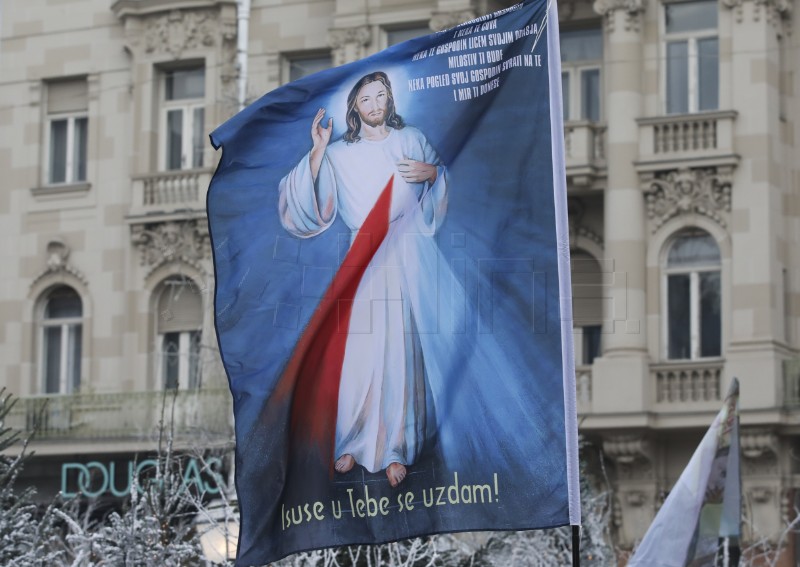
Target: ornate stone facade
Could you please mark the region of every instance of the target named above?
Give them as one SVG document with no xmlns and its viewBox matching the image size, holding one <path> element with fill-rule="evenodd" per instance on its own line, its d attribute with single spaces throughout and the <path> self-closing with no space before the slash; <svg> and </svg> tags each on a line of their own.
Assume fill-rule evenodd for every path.
<svg viewBox="0 0 800 567">
<path fill-rule="evenodd" d="M 366 49 L 372 39 L 372 34 L 370 26 L 359 26 L 343 29 L 334 29 L 329 31 L 329 44 L 332 49 L 332 58 L 335 65 L 341 65 L 358 60 L 366 55 Z"/>
<path fill-rule="evenodd" d="M 30 285 L 31 289 L 35 287 L 46 278 L 52 275 L 60 273 L 68 274 L 74 277 L 84 285 L 88 286 L 89 282 L 83 273 L 68 261 L 71 249 L 61 237 L 55 237 L 50 240 L 46 247 L 46 268 L 33 279 Z"/>
<path fill-rule="evenodd" d="M 673 217 L 685 214 L 694 213 L 708 217 L 724 228 L 727 224 L 728 214 L 731 210 L 731 196 L 732 180 L 731 175 L 713 168 L 707 169 L 697 169 L 684 168 L 658 175 L 645 183 L 645 196 L 647 212 L 653 233 Z"/>
<path fill-rule="evenodd" d="M 203 262 L 211 259 L 210 243 L 207 222 L 198 220 L 185 220 L 133 225 L 131 231 L 131 241 L 140 254 L 140 264 L 146 267 L 151 271 L 166 263 L 173 262 L 182 262 L 194 267 L 204 274 L 208 271 Z"/>
<path fill-rule="evenodd" d="M 624 30 L 629 31 L 639 31 L 641 24 L 642 14 L 645 9 L 645 4 L 644 0 L 595 0 L 593 5 L 595 12 L 604 17 L 609 32 L 613 32 L 615 28 L 614 17 L 614 13 L 619 10 L 624 12 L 625 16 Z"/>
</svg>

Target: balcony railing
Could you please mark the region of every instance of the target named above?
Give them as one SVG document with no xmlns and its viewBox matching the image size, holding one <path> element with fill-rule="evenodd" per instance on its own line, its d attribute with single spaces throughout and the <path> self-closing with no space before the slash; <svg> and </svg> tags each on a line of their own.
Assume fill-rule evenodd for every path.
<svg viewBox="0 0 800 567">
<path fill-rule="evenodd" d="M 700 113 L 642 118 L 637 121 L 640 129 L 639 168 L 646 170 L 654 166 L 663 166 L 665 162 L 694 161 L 701 165 L 712 165 L 732 163 L 736 161 L 733 145 L 733 125 L 737 113 L 733 111 L 717 111 Z"/>
<path fill-rule="evenodd" d="M 565 163 L 567 175 L 578 185 L 589 184 L 601 169 L 605 168 L 605 155 L 606 125 L 585 121 L 570 121 L 565 123 Z"/>
<path fill-rule="evenodd" d="M 119 393 L 102 393 L 38 396 L 19 399 L 8 416 L 5 425 L 14 429 L 35 433 L 36 440 L 63 440 L 150 440 L 158 437 L 162 420 L 166 431 L 171 431 L 176 438 L 188 436 L 229 437 L 231 433 L 231 415 L 232 409 L 229 390 L 225 389 L 201 389 L 197 390 L 174 390 Z"/>
<path fill-rule="evenodd" d="M 651 367 L 651 376 L 655 383 L 656 408 L 669 411 L 674 410 L 680 411 L 690 407 L 697 409 L 710 408 L 718 408 L 721 400 L 720 386 L 723 364 L 720 360 L 713 362 L 693 362 L 655 365 Z"/>
<path fill-rule="evenodd" d="M 184 210 L 203 210 L 205 206 L 205 195 L 212 173 L 211 169 L 194 169 L 162 172 L 139 176 L 133 178 L 133 193 L 132 214 L 145 214 L 159 212 L 166 213 Z"/>
</svg>

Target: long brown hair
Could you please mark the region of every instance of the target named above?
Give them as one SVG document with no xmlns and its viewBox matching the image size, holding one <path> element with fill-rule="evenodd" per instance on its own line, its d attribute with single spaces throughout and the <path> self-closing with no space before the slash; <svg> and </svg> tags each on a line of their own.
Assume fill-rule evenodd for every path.
<svg viewBox="0 0 800 567">
<path fill-rule="evenodd" d="M 359 134 L 362 123 L 359 113 L 356 106 L 358 92 L 366 85 L 379 80 L 385 86 L 387 93 L 387 103 L 385 123 L 389 126 L 396 129 L 401 129 L 406 125 L 400 115 L 396 113 L 391 85 L 390 81 L 386 73 L 378 71 L 363 76 L 353 87 L 347 97 L 347 112 L 346 116 L 347 130 L 343 137 L 346 142 L 351 143 L 357 142 L 360 138 Z"/>
</svg>

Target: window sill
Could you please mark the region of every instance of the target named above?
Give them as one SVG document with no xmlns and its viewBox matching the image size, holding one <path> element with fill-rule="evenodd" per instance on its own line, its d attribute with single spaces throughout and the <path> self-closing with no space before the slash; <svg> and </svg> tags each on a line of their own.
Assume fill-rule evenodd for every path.
<svg viewBox="0 0 800 567">
<path fill-rule="evenodd" d="M 39 198 L 77 197 L 83 196 L 89 193 L 91 188 L 91 184 L 87 182 L 79 183 L 57 184 L 31 188 L 31 193 L 34 197 Z"/>
</svg>

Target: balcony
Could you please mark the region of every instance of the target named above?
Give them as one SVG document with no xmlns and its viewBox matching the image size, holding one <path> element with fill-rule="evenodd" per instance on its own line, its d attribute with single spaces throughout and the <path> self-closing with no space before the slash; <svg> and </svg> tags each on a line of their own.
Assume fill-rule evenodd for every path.
<svg viewBox="0 0 800 567">
<path fill-rule="evenodd" d="M 592 390 L 592 367 L 589 365 L 576 366 L 575 370 L 576 384 L 576 390 L 577 410 L 579 414 L 586 414 L 591 412 Z"/>
<path fill-rule="evenodd" d="M 639 159 L 636 164 L 637 169 L 642 172 L 670 169 L 680 167 L 732 166 L 739 162 L 734 150 L 734 123 L 737 113 L 733 111 L 715 111 L 701 113 L 641 118 L 637 120 L 639 127 Z"/>
<path fill-rule="evenodd" d="M 688 362 L 652 365 L 651 370 L 651 378 L 653 382 L 655 395 L 654 409 L 659 412 L 678 412 L 712 410 L 717 412 L 721 406 L 721 378 L 723 366 L 723 361 L 711 362 Z"/>
<path fill-rule="evenodd" d="M 794 409 L 800 409 L 800 358 L 783 360 L 784 388 L 784 407 Z"/>
<path fill-rule="evenodd" d="M 213 438 L 230 439 L 232 435 L 231 421 L 232 405 L 229 391 L 225 389 L 202 389 L 198 390 L 182 390 L 38 396 L 18 399 L 3 425 L 10 428 L 35 433 L 35 440 L 95 441 L 108 440 L 145 441 L 158 439 L 162 418 L 167 432 L 171 429 L 176 440 L 192 438 L 192 440 Z"/>
<path fill-rule="evenodd" d="M 566 175 L 573 186 L 591 186 L 597 177 L 604 177 L 606 165 L 605 156 L 606 125 L 585 121 L 570 121 L 565 123 L 565 131 L 564 135 Z"/>
<path fill-rule="evenodd" d="M 183 216 L 187 213 L 197 213 L 202 214 L 205 210 L 205 201 L 207 189 L 213 173 L 212 169 L 192 169 L 160 172 L 137 176 L 132 179 L 132 200 L 129 218 L 146 217 L 150 220 L 154 216 Z"/>
</svg>

